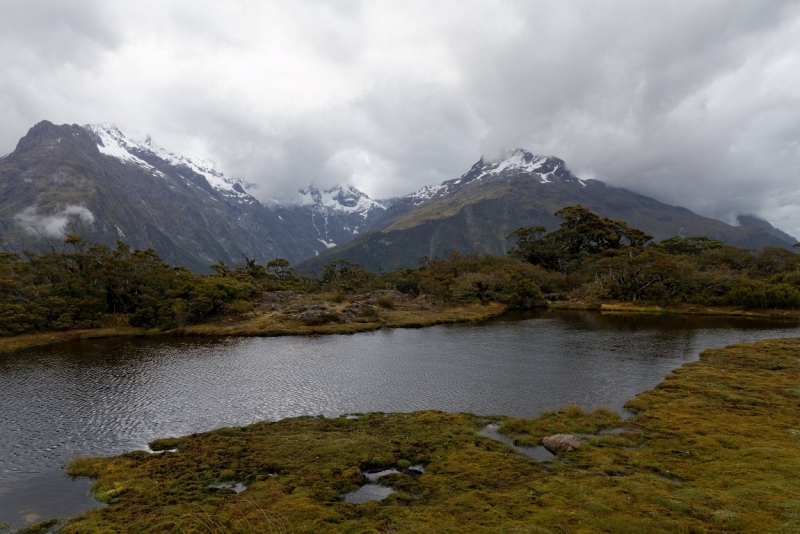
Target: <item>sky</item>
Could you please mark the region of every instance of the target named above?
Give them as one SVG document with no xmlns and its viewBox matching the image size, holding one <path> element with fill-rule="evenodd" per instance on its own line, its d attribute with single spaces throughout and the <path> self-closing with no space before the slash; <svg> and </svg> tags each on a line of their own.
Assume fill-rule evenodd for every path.
<svg viewBox="0 0 800 534">
<path fill-rule="evenodd" d="M 163 148 L 212 160 L 223 173 L 254 185 L 250 192 L 260 199 L 290 199 L 299 187 L 312 183 L 322 188 L 348 182 L 377 199 L 397 196 L 462 175 L 479 157 L 495 158 L 513 147 L 562 158 L 575 174 L 625 188 L 732 223 L 739 213 L 756 214 L 800 238 L 800 0 L 603 0 L 363 0 L 226 0 L 0 0 L 0 154 L 10 153 L 29 128 L 43 119 L 56 123 L 113 123 L 129 135 L 149 135 Z"/>
</svg>

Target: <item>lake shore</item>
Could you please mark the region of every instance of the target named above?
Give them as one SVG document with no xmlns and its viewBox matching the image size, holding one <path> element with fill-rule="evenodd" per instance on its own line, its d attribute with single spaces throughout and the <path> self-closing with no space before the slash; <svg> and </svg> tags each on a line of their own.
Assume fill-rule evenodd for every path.
<svg viewBox="0 0 800 534">
<path fill-rule="evenodd" d="M 800 310 L 769 309 L 765 310 L 746 309 L 741 307 L 730 306 L 726 307 L 713 307 L 694 304 L 684 304 L 668 306 L 646 305 L 624 302 L 595 302 L 573 301 L 557 301 L 548 303 L 548 309 L 559 310 L 592 311 L 604 313 L 657 314 L 712 316 L 724 316 L 800 320 Z"/>
<path fill-rule="evenodd" d="M 607 408 L 588 413 L 573 406 L 528 419 L 433 412 L 359 414 L 335 418 L 303 417 L 154 441 L 150 447 L 161 454 L 138 451 L 111 458 L 78 459 L 69 466 L 70 475 L 96 478 L 95 496 L 109 505 L 72 520 L 62 531 L 71 534 L 102 531 L 219 532 L 239 526 L 240 531 L 346 532 L 361 531 L 512 532 L 796 532 L 800 527 L 800 505 L 797 498 L 800 475 L 800 339 L 771 340 L 703 351 L 700 360 L 680 367 L 655 388 L 638 395 L 625 405 L 636 414 L 625 422 Z M 537 462 L 496 441 L 479 436 L 476 432 L 490 422 L 501 423 L 500 431 L 521 446 L 537 446 L 544 436 L 560 433 L 584 434 L 582 447 L 546 462 Z M 366 483 L 365 473 L 394 468 L 377 483 L 394 491 L 385 500 L 350 505 L 342 497 Z M 599 434 L 602 429 L 620 429 L 615 433 Z"/>
<path fill-rule="evenodd" d="M 213 322 L 190 325 L 166 331 L 131 327 L 124 324 L 117 324 L 98 328 L 62 331 L 40 332 L 0 338 L 0 354 L 13 352 L 27 348 L 78 340 L 123 337 L 168 336 L 226 336 L 249 337 L 296 336 L 348 334 L 378 330 L 384 328 L 419 328 L 438 325 L 463 323 L 483 321 L 501 315 L 507 311 L 507 306 L 494 302 L 483 304 L 473 303 L 456 305 L 442 304 L 435 302 L 422 303 L 398 299 L 383 301 L 384 305 L 356 300 L 356 303 L 367 302 L 358 308 L 364 312 L 353 314 L 347 314 L 354 302 L 345 301 L 337 302 L 323 299 L 303 297 L 294 300 L 281 309 L 270 309 L 277 306 L 256 308 L 253 312 L 236 317 L 226 317 Z"/>
<path fill-rule="evenodd" d="M 125 324 L 116 324 L 99 328 L 62 331 L 40 332 L 0 338 L 0 355 L 32 347 L 88 339 L 103 339 L 119 337 L 166 336 L 190 337 L 209 336 L 259 337 L 352 334 L 388 328 L 420 328 L 430 326 L 484 321 L 504 314 L 508 309 L 505 305 L 495 302 L 484 304 L 471 303 L 454 305 L 434 302 L 423 305 L 403 298 L 392 300 L 390 307 L 375 305 L 375 299 L 364 307 L 370 311 L 342 322 L 341 318 L 353 303 L 349 301 L 335 302 L 313 295 L 297 299 L 290 311 L 256 308 L 253 312 L 237 317 L 227 317 L 211 322 L 185 326 L 166 331 L 131 327 Z M 800 321 L 800 310 L 750 310 L 739 307 L 710 307 L 687 304 L 666 307 L 628 303 L 605 303 L 574 301 L 547 302 L 547 309 L 565 311 L 590 311 L 608 314 L 656 314 L 710 316 L 724 316 L 789 320 Z"/>
</svg>

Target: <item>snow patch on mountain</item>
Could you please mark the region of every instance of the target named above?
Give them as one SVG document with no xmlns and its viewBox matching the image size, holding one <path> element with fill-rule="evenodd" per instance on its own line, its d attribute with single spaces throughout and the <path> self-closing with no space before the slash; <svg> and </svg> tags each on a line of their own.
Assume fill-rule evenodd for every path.
<svg viewBox="0 0 800 534">
<path fill-rule="evenodd" d="M 115 126 L 111 124 L 104 124 L 102 125 L 86 125 L 85 128 L 96 135 L 100 141 L 97 146 L 98 150 L 102 153 L 120 160 L 133 163 L 152 170 L 154 167 L 135 155 L 129 149 L 139 147 L 123 135 L 121 131 Z"/>
<path fill-rule="evenodd" d="M 533 173 L 544 165 L 548 158 L 544 156 L 534 155 L 521 149 L 517 149 L 511 153 L 509 157 L 497 163 L 486 163 L 483 168 L 487 169 L 475 179 L 480 179 L 485 176 L 499 174 L 506 170 L 513 170 L 521 172 Z"/>
<path fill-rule="evenodd" d="M 442 189 L 446 189 L 448 187 L 444 184 L 440 184 L 442 185 L 426 186 L 411 194 L 407 197 L 414 200 L 416 205 L 437 195 Z"/>
<path fill-rule="evenodd" d="M 484 179 L 483 178 L 489 176 L 494 176 L 509 172 L 534 174 L 538 175 L 541 183 L 554 183 L 548 176 L 552 177 L 558 170 L 563 168 L 563 161 L 553 157 L 536 155 L 522 149 L 516 149 L 503 159 L 497 161 L 483 162 L 480 174 L 468 181 Z"/>
<path fill-rule="evenodd" d="M 241 189 L 241 183 L 226 177 L 215 169 L 214 163 L 210 161 L 198 158 L 189 158 L 184 156 L 167 150 L 153 143 L 151 137 L 147 136 L 139 145 L 140 149 L 148 151 L 168 162 L 172 165 L 178 167 L 184 166 L 189 168 L 196 173 L 204 176 L 210 185 L 215 189 L 226 193 L 231 196 L 246 196 L 246 194 L 236 189 L 238 183 Z"/>
<path fill-rule="evenodd" d="M 154 155 L 172 166 L 177 168 L 186 167 L 205 178 L 211 187 L 227 196 L 234 197 L 240 197 L 240 199 L 255 202 L 253 198 L 245 192 L 240 181 L 228 178 L 216 170 L 212 162 L 198 158 L 190 158 L 167 150 L 155 144 L 149 136 L 139 140 L 126 137 L 115 125 L 106 123 L 101 125 L 85 125 L 84 128 L 93 133 L 99 139 L 98 148 L 101 153 L 124 161 L 136 164 L 151 171 L 154 175 L 165 178 L 165 174 L 138 156 L 146 154 Z"/>
<path fill-rule="evenodd" d="M 426 186 L 405 197 L 411 204 L 415 206 L 433 198 L 441 198 L 470 183 L 494 177 L 527 174 L 545 184 L 560 182 L 573 182 L 585 187 L 585 183 L 573 175 L 566 169 L 563 160 L 550 156 L 535 155 L 523 149 L 515 149 L 502 158 L 495 160 L 486 160 L 482 158 L 466 173 L 459 178 L 446 181 L 439 185 L 431 186 Z"/>
<path fill-rule="evenodd" d="M 385 210 L 386 206 L 381 203 L 370 198 L 364 193 L 354 187 L 347 185 L 340 185 L 327 190 L 320 190 L 313 186 L 306 187 L 299 190 L 299 200 L 297 204 L 303 206 L 310 206 L 315 209 L 322 210 L 326 209 L 331 211 L 350 215 L 355 214 L 366 220 L 372 210 Z"/>
</svg>

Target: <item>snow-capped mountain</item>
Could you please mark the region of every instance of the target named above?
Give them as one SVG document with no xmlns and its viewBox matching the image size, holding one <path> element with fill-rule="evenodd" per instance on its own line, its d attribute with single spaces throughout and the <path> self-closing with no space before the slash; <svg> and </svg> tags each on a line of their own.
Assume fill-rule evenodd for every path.
<svg viewBox="0 0 800 534">
<path fill-rule="evenodd" d="M 373 229 L 341 247 L 325 252 L 301 264 L 300 268 L 312 270 L 333 259 L 342 258 L 375 270 L 386 270 L 417 265 L 419 258 L 440 256 L 447 252 L 504 254 L 510 245 L 509 234 L 521 227 L 541 226 L 551 230 L 556 229 L 561 221 L 554 213 L 565 206 L 580 204 L 602 216 L 625 221 L 660 240 L 677 235 L 704 235 L 739 247 L 756 248 L 765 246 L 790 247 L 796 242 L 764 221 L 749 222 L 740 218 L 741 226 L 733 227 L 721 221 L 700 216 L 680 207 L 670 206 L 624 189 L 609 187 L 599 180 L 582 180 L 571 173 L 564 162 L 556 157 L 535 155 L 525 150 L 517 149 L 496 160 L 480 159 L 461 177 L 423 188 L 396 201 L 374 225 Z"/>
<path fill-rule="evenodd" d="M 138 249 L 153 248 L 168 262 L 201 271 L 220 260 L 229 263 L 241 262 L 244 255 L 265 260 L 282 257 L 294 263 L 313 255 L 317 249 L 305 243 L 292 227 L 246 192 L 240 183 L 226 177 L 207 162 L 182 156 L 158 147 L 149 139 L 138 140 L 127 137 L 113 125 L 57 125 L 44 121 L 32 128 L 19 142 L 16 150 L 0 161 L 0 239 L 29 248 L 43 247 L 46 240 L 57 243 L 68 233 L 78 233 L 86 239 L 113 245 L 119 239 Z"/>
<path fill-rule="evenodd" d="M 418 208 L 437 200 L 448 198 L 469 186 L 476 186 L 482 183 L 495 184 L 500 181 L 521 177 L 539 184 L 562 184 L 584 189 L 591 180 L 583 180 L 575 176 L 567 169 L 564 161 L 556 157 L 537 155 L 523 149 L 516 149 L 506 153 L 503 157 L 492 160 L 482 158 L 460 177 L 445 181 L 438 185 L 425 186 L 416 191 L 397 200 L 387 209 L 386 214 L 375 223 L 375 229 L 382 229 L 388 227 L 395 221 Z"/>
<path fill-rule="evenodd" d="M 354 187 L 346 185 L 339 185 L 324 191 L 311 185 L 298 190 L 299 196 L 297 202 L 275 206 L 275 210 L 307 234 L 313 236 L 322 247 L 317 252 L 348 242 L 361 233 L 368 231 L 386 210 L 386 203 L 372 199 L 366 194 Z"/>
<path fill-rule="evenodd" d="M 383 211 L 387 207 L 382 203 L 372 199 L 367 195 L 354 187 L 346 185 L 339 185 L 327 190 L 320 190 L 312 185 L 299 190 L 300 196 L 299 205 L 310 206 L 317 210 L 357 215 L 363 220 L 367 219 L 374 214 L 375 210 Z"/>
<path fill-rule="evenodd" d="M 44 246 L 47 239 L 57 243 L 67 233 L 77 233 L 89 240 L 113 244 L 120 239 L 137 249 L 153 248 L 168 262 L 201 271 L 220 260 L 229 263 L 241 262 L 244 255 L 266 261 L 280 257 L 295 263 L 353 238 L 368 229 L 385 210 L 384 205 L 352 187 L 340 186 L 324 191 L 311 187 L 302 190 L 297 203 L 265 205 L 246 192 L 243 182 L 227 177 L 204 159 L 185 156 L 158 146 L 149 136 L 141 139 L 128 136 L 113 124 L 57 125 L 44 121 L 32 128 L 20 141 L 15 151 L 0 160 L 0 239 L 33 248 Z"/>
<path fill-rule="evenodd" d="M 295 202 L 264 205 L 246 191 L 243 183 L 229 178 L 204 159 L 187 157 L 157 146 L 151 138 L 136 139 L 125 135 L 113 125 L 55 125 L 44 120 L 29 130 L 12 153 L 0 158 L 0 240 L 19 250 L 57 245 L 68 233 L 77 233 L 86 239 L 114 246 L 118 239 L 137 249 L 154 248 L 165 261 L 202 272 L 218 261 L 237 263 L 245 256 L 266 262 L 278 256 L 294 263 L 318 256 L 319 263 L 344 258 L 377 270 L 416 264 L 418 257 L 439 255 L 447 251 L 504 253 L 508 234 L 521 226 L 557 227 L 558 219 L 552 214 L 565 205 L 581 204 L 604 216 L 625 220 L 660 239 L 678 234 L 707 236 L 743 247 L 785 246 L 787 236 L 760 222 L 735 228 L 600 182 L 575 178 L 561 159 L 515 150 L 496 160 L 481 159 L 461 177 L 419 190 L 393 202 L 374 200 L 354 187 L 302 188 Z"/>
<path fill-rule="evenodd" d="M 488 178 L 503 177 L 509 178 L 521 174 L 529 175 L 536 178 L 542 183 L 572 183 L 586 187 L 586 183 L 567 170 L 564 161 L 556 157 L 535 155 L 523 149 L 515 149 L 501 159 L 487 161 L 482 158 L 466 173 L 459 178 L 446 181 L 439 185 L 424 187 L 406 197 L 412 205 L 417 206 L 430 199 L 443 197 L 468 184 Z"/>
</svg>

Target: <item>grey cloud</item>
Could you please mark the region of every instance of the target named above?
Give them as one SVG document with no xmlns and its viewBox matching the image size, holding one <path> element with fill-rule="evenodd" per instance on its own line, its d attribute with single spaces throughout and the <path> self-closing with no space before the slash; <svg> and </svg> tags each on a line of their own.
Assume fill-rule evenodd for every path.
<svg viewBox="0 0 800 534">
<path fill-rule="evenodd" d="M 285 197 L 311 181 L 323 187 L 347 180 L 376 197 L 395 196 L 460 175 L 483 154 L 490 156 L 516 146 L 563 158 L 574 171 L 730 221 L 743 212 L 760 214 L 791 233 L 800 234 L 800 145 L 800 2 L 701 1 L 661 2 L 630 0 L 557 2 L 528 0 L 409 2 L 241 2 L 226 4 L 177 0 L 102 3 L 85 0 L 70 3 L 10 1 L 9 17 L 0 20 L 0 109 L 7 122 L 0 134 L 0 153 L 10 151 L 26 129 L 42 118 L 60 122 L 117 122 L 121 129 L 148 132 L 163 147 L 208 156 L 227 174 L 256 183 L 259 198 Z"/>
<path fill-rule="evenodd" d="M 768 65 L 753 63 L 775 33 L 790 37 L 798 19 L 797 3 L 678 3 L 608 2 L 604 3 L 561 4 L 560 21 L 584 19 L 584 24 L 566 26 L 546 21 L 522 29 L 495 48 L 485 48 L 486 42 L 467 42 L 462 55 L 475 108 L 492 128 L 483 145 L 487 153 L 518 145 L 561 156 L 577 171 L 718 217 L 733 218 L 730 212 L 761 211 L 776 189 L 796 187 L 796 182 L 786 174 L 797 162 L 797 154 L 779 157 L 779 145 L 788 139 L 771 121 L 755 125 L 780 98 L 767 87 L 748 87 L 746 77 L 736 82 L 730 102 L 719 97 L 720 87 L 744 69 L 754 79 L 760 79 Z M 522 3 L 517 4 L 522 20 L 534 20 L 540 6 Z M 797 105 L 785 107 L 790 130 L 800 123 Z M 748 106 L 749 91 L 765 93 Z M 778 145 L 764 144 L 765 136 L 776 138 Z"/>
<path fill-rule="evenodd" d="M 51 238 L 58 238 L 63 237 L 70 232 L 71 227 L 81 224 L 90 225 L 94 222 L 95 218 L 92 212 L 84 206 L 74 205 L 67 205 L 63 210 L 50 214 L 40 214 L 36 207 L 28 207 L 14 217 L 16 224 L 22 228 L 25 232 L 31 235 L 39 235 Z"/>
<path fill-rule="evenodd" d="M 3 4 L 3 15 L 0 19 L 0 41 L 4 51 L 12 50 L 26 61 L 42 62 L 37 68 L 61 68 L 66 64 L 88 67 L 93 66 L 101 52 L 114 48 L 120 44 L 120 38 L 114 27 L 114 23 L 109 12 L 104 7 L 107 3 L 97 0 L 74 0 L 67 2 L 56 0 L 5 0 Z M 5 57 L 6 62 L 13 58 Z"/>
</svg>

